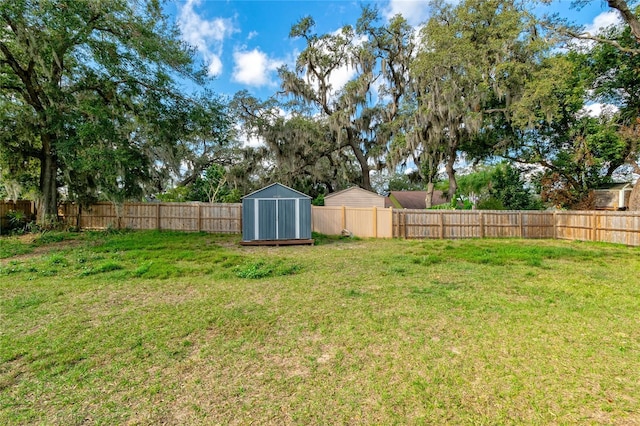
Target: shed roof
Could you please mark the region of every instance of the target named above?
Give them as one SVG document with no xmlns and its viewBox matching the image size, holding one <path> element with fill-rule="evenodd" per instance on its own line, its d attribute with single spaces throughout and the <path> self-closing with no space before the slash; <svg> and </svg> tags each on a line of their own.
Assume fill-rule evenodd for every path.
<svg viewBox="0 0 640 426">
<path fill-rule="evenodd" d="M 373 196 L 381 198 L 385 198 L 385 197 L 376 193 L 375 192 L 366 190 L 357 186 L 352 186 L 352 187 L 339 191 L 329 194 L 324 197 L 325 199 L 334 197 L 339 195 L 343 195 L 352 192 L 359 192 L 364 193 L 370 196 Z"/>
<path fill-rule="evenodd" d="M 601 190 L 599 191 L 606 190 L 619 190 L 632 189 L 633 185 L 630 183 L 611 183 L 609 184 L 604 184 L 595 189 L 596 190 Z"/>
<path fill-rule="evenodd" d="M 398 207 L 406 209 L 426 209 L 426 201 L 427 191 L 391 191 L 389 196 L 391 202 L 394 207 Z M 432 204 L 435 205 L 444 204 L 448 202 L 443 192 L 438 190 L 434 190 L 433 195 Z"/>
<path fill-rule="evenodd" d="M 274 183 L 261 189 L 255 191 L 243 197 L 243 199 L 250 198 L 305 198 L 310 199 L 311 197 L 305 194 L 286 186 L 279 183 Z"/>
</svg>

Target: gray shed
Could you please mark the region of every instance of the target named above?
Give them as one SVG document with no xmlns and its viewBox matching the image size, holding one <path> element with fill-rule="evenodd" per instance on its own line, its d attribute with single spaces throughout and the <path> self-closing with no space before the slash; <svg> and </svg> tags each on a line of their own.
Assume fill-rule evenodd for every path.
<svg viewBox="0 0 640 426">
<path fill-rule="evenodd" d="M 278 183 L 267 186 L 242 198 L 242 220 L 243 244 L 272 244 L 276 245 L 285 244 L 305 244 L 314 243 L 311 239 L 311 197 Z"/>
</svg>

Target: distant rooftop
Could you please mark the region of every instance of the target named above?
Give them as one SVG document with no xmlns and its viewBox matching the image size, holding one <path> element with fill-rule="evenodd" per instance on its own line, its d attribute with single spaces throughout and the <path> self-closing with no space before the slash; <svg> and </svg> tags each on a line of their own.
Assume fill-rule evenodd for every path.
<svg viewBox="0 0 640 426">
<path fill-rule="evenodd" d="M 390 206 L 395 208 L 414 209 L 426 209 L 426 201 L 427 191 L 391 191 L 389 195 Z M 436 205 L 448 203 L 448 201 L 442 191 L 434 190 L 432 205 Z"/>
</svg>

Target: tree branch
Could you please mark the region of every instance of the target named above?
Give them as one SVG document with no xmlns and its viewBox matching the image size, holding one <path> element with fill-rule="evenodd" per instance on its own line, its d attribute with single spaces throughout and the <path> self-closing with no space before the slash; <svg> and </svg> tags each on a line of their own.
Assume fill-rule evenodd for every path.
<svg viewBox="0 0 640 426">
<path fill-rule="evenodd" d="M 44 112 L 44 108 L 38 95 L 31 79 L 31 75 L 25 70 L 21 66 L 18 61 L 3 41 L 0 41 L 0 50 L 4 55 L 7 63 L 13 70 L 23 83 L 25 86 L 26 92 L 20 89 L 20 93 L 30 105 L 40 113 Z"/>
<path fill-rule="evenodd" d="M 612 8 L 618 10 L 621 14 L 623 18 L 629 26 L 633 35 L 638 43 L 640 43 L 640 22 L 633 12 L 629 8 L 626 1 L 622 0 L 607 0 L 608 5 Z"/>
<path fill-rule="evenodd" d="M 614 47 L 622 52 L 628 53 L 634 55 L 640 54 L 640 48 L 628 48 L 621 45 L 618 41 L 595 36 L 588 33 L 577 33 L 566 29 L 565 33 L 569 36 L 576 39 L 594 41 L 598 43 L 606 44 L 610 45 Z"/>
</svg>

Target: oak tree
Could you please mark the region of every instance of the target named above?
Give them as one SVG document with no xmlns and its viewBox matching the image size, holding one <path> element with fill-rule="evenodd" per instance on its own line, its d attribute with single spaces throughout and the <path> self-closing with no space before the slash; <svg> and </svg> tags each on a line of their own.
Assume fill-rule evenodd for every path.
<svg viewBox="0 0 640 426">
<path fill-rule="evenodd" d="M 185 98 L 179 82 L 185 79 L 202 84 L 204 73 L 193 67 L 193 50 L 180 41 L 178 31 L 163 13 L 161 3 L 156 0 L 2 0 L 0 4 L 0 119 L 3 129 L 0 139 L 0 149 L 17 163 L 33 160 L 39 162 L 40 221 L 56 218 L 58 189 L 64 185 L 77 199 L 92 198 L 98 192 L 111 199 L 119 200 L 140 195 L 155 173 L 158 156 L 165 158 L 180 155 L 178 141 L 187 130 L 180 126 L 185 122 L 175 119 L 174 112 L 189 110 L 192 100 Z"/>
</svg>

